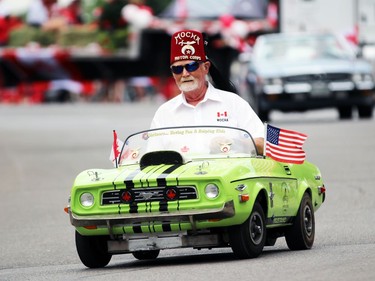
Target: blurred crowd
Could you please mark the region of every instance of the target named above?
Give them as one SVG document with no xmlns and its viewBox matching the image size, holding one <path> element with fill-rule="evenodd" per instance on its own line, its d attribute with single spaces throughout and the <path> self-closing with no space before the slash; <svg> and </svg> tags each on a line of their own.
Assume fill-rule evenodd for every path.
<svg viewBox="0 0 375 281">
<path fill-rule="evenodd" d="M 31 0 L 24 14 L 15 16 L 10 13 L 1 2 L 10 0 L 0 0 L 0 48 L 27 48 L 35 54 L 39 50 L 46 47 L 50 48 L 69 47 L 71 52 L 78 49 L 75 45 L 81 43 L 80 53 L 97 55 L 112 51 L 120 46 L 126 48 L 129 53 L 133 48 L 128 46 L 138 46 L 131 43 L 136 41 L 137 32 L 148 27 L 165 29 L 170 35 L 178 29 L 188 29 L 183 25 L 186 13 L 181 14 L 181 20 L 177 20 L 174 25 L 168 24 L 160 26 L 160 21 L 154 15 L 174 1 L 170 0 L 157 0 L 153 1 L 141 0 Z M 68 79 L 22 83 L 16 87 L 6 89 L 2 87 L 1 74 L 0 68 L 0 102 L 19 102 L 25 100 L 31 102 L 61 102 L 81 100 L 117 102 L 130 101 L 142 101 L 151 98 L 169 99 L 179 93 L 171 77 L 135 77 L 114 81 L 101 80 L 97 81 L 75 81 Z M 247 36 L 249 29 L 255 30 L 264 28 L 259 22 L 255 22 L 250 25 L 238 20 L 233 15 L 227 14 L 217 19 L 215 24 L 209 25 L 207 21 L 202 21 L 202 27 L 213 33 L 209 38 L 211 48 L 217 50 L 210 53 L 210 58 L 214 60 L 223 75 L 229 77 L 230 63 L 241 52 L 249 52 L 255 41 L 256 36 Z M 268 6 L 267 28 L 278 29 L 277 1 L 270 0 Z M 111 39 L 107 38 L 93 37 L 88 36 L 98 32 L 104 32 L 111 35 Z M 42 32 L 43 36 L 36 32 L 39 41 L 29 40 L 30 34 L 36 31 Z M 55 39 L 56 34 L 65 34 L 64 40 L 60 38 L 58 42 L 52 41 L 51 37 Z M 181 4 L 186 1 L 175 1 L 175 5 L 181 10 Z M 114 36 L 115 32 L 120 32 L 120 40 Z M 122 36 L 127 36 L 125 44 Z M 74 29 L 76 33 L 69 32 Z"/>
<path fill-rule="evenodd" d="M 13 15 L 6 5 L 2 5 L 0 0 L 0 47 L 11 47 L 10 36 L 12 31 L 24 28 L 35 28 L 41 31 L 57 33 L 73 27 L 78 28 L 83 27 L 87 30 L 100 30 L 104 31 L 123 30 L 135 22 L 144 26 L 149 24 L 153 13 L 151 8 L 145 5 L 144 0 L 104 0 L 101 5 L 95 7 L 92 11 L 91 19 L 87 21 L 87 12 L 83 8 L 84 1 L 78 0 L 67 0 L 63 6 L 58 0 L 32 0 L 23 15 Z M 0 87 L 0 102 L 7 103 L 30 102 L 34 103 L 43 102 L 64 102 L 81 100 L 86 101 L 122 102 L 127 101 L 141 101 L 155 98 L 158 94 L 158 77 L 133 77 L 117 81 L 76 81 L 69 79 L 64 79 L 20 84 L 15 87 L 7 88 Z M 35 49 L 42 47 L 39 42 L 28 42 L 23 46 L 16 46 Z M 134 7 L 143 12 L 141 19 L 135 12 Z M 99 44 L 92 43 L 96 45 L 96 49 L 104 47 Z M 166 99 L 162 96 L 158 98 Z"/>
<path fill-rule="evenodd" d="M 143 14 L 143 18 L 147 17 L 149 19 L 153 12 L 151 8 L 145 5 L 145 0 L 112 0 L 92 1 L 74 0 L 66 0 L 61 4 L 62 1 L 56 0 L 31 0 L 28 5 L 26 11 L 20 14 L 14 15 L 10 7 L 11 3 L 9 2 L 2 4 L 4 0 L 0 0 L 0 45 L 5 47 L 9 42 L 9 35 L 11 31 L 23 25 L 37 27 L 46 31 L 59 31 L 70 26 L 84 25 L 91 25 L 102 30 L 112 30 L 126 27 L 131 22 L 130 15 L 124 15 L 126 12 L 125 6 L 133 6 L 148 12 Z M 87 6 L 94 3 L 99 6 L 94 6 L 92 10 L 83 9 Z M 93 13 L 89 17 L 88 13 Z"/>
</svg>

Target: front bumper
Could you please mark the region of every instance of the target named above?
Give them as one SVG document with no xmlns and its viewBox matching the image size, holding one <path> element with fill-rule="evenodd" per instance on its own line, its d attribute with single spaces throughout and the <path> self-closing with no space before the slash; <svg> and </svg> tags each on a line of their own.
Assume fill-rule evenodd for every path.
<svg viewBox="0 0 375 281">
<path fill-rule="evenodd" d="M 183 211 L 165 212 L 139 213 L 114 214 L 110 215 L 88 215 L 83 216 L 75 214 L 69 209 L 70 220 L 71 224 L 76 227 L 89 227 L 93 226 L 100 227 L 107 227 L 111 234 L 111 229 L 116 226 L 130 226 L 137 225 L 144 222 L 152 223 L 157 222 L 164 223 L 162 222 L 174 223 L 172 222 L 181 223 L 187 222 L 191 223 L 193 228 L 195 228 L 196 221 L 222 219 L 229 218 L 234 216 L 235 212 L 234 202 L 232 200 L 223 204 L 223 207 L 212 209 L 200 209 Z"/>
<path fill-rule="evenodd" d="M 366 91 L 344 92 L 335 92 L 319 95 L 308 93 L 303 93 L 285 94 L 285 93 L 274 95 L 270 95 L 262 94 L 259 105 L 262 110 L 267 110 L 267 111 L 276 109 L 284 111 L 301 110 L 328 108 L 335 108 L 347 106 L 373 106 L 375 102 L 375 92 L 371 90 Z"/>
</svg>

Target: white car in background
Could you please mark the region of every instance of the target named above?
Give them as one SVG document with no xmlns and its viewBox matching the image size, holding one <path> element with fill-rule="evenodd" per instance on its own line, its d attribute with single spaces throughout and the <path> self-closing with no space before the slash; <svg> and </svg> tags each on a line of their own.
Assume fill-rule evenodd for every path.
<svg viewBox="0 0 375 281">
<path fill-rule="evenodd" d="M 352 47 L 345 41 L 330 33 L 318 34 L 287 34 L 280 33 L 262 35 L 258 37 L 249 60 L 246 63 L 246 69 L 241 71 L 243 76 L 240 80 L 240 94 L 249 101 L 264 122 L 269 119 L 269 115 L 272 110 L 279 110 L 285 112 L 337 107 L 340 119 L 348 119 L 352 118 L 354 108 L 358 110 L 358 117 L 363 118 L 371 118 L 373 114 L 375 86 L 372 65 L 367 61 L 360 59 Z"/>
</svg>

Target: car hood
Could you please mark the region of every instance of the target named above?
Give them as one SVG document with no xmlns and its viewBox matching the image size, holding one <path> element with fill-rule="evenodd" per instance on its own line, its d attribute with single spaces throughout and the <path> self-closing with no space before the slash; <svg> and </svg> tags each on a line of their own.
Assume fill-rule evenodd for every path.
<svg viewBox="0 0 375 281">
<path fill-rule="evenodd" d="M 271 62 L 263 61 L 259 61 L 255 62 L 253 66 L 255 72 L 259 75 L 263 77 L 282 77 L 298 75 L 311 74 L 338 73 L 371 73 L 371 66 L 368 62 L 361 60 L 346 60 L 318 59 L 320 60 L 298 61 L 293 62 L 279 61 L 280 62 L 275 61 Z"/>
<path fill-rule="evenodd" d="M 139 165 L 131 165 L 125 166 L 115 169 L 92 169 L 84 171 L 78 175 L 74 184 L 77 187 L 88 187 L 108 185 L 113 185 L 119 188 L 141 186 L 141 187 L 154 186 L 160 186 L 168 182 L 172 184 L 176 184 L 181 181 L 190 181 L 196 179 L 200 181 L 216 179 L 227 181 L 263 176 L 285 176 L 285 170 L 282 164 L 268 159 L 244 158 L 237 158 L 233 159 L 224 159 L 204 160 L 200 161 L 196 160 L 180 165 L 171 165 L 163 164 L 150 166 L 140 169 Z"/>
</svg>

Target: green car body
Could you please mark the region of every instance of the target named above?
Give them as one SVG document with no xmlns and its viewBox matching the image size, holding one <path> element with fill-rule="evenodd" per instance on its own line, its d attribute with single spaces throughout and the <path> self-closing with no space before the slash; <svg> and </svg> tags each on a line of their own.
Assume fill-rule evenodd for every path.
<svg viewBox="0 0 375 281">
<path fill-rule="evenodd" d="M 302 164 L 287 164 L 257 155 L 253 140 L 247 132 L 227 127 L 206 127 L 202 128 L 184 127 L 141 132 L 128 138 L 118 159 L 119 164 L 117 168 L 109 169 L 92 169 L 81 172 L 76 178 L 72 189 L 68 211 L 72 225 L 76 227 L 76 240 L 77 250 L 82 262 L 89 267 L 102 267 L 109 263 L 112 254 L 131 253 L 138 259 L 152 259 L 157 257 L 160 250 L 185 247 L 198 248 L 231 247 L 238 258 L 250 258 L 258 256 L 265 245 L 273 245 L 278 237 L 285 236 L 290 249 L 308 249 L 313 245 L 315 225 L 314 212 L 323 204 L 325 197 L 325 189 L 319 169 L 314 165 L 306 161 Z M 150 135 L 160 139 L 156 142 L 159 146 L 167 138 L 167 149 L 146 147 L 142 142 L 150 144 Z M 173 138 L 177 131 L 181 133 L 175 141 L 179 144 L 173 149 L 168 139 Z M 194 146 L 200 148 L 207 143 L 210 149 L 196 152 Z M 191 132 L 188 136 L 182 132 Z M 124 155 L 132 160 L 124 159 Z"/>
</svg>

